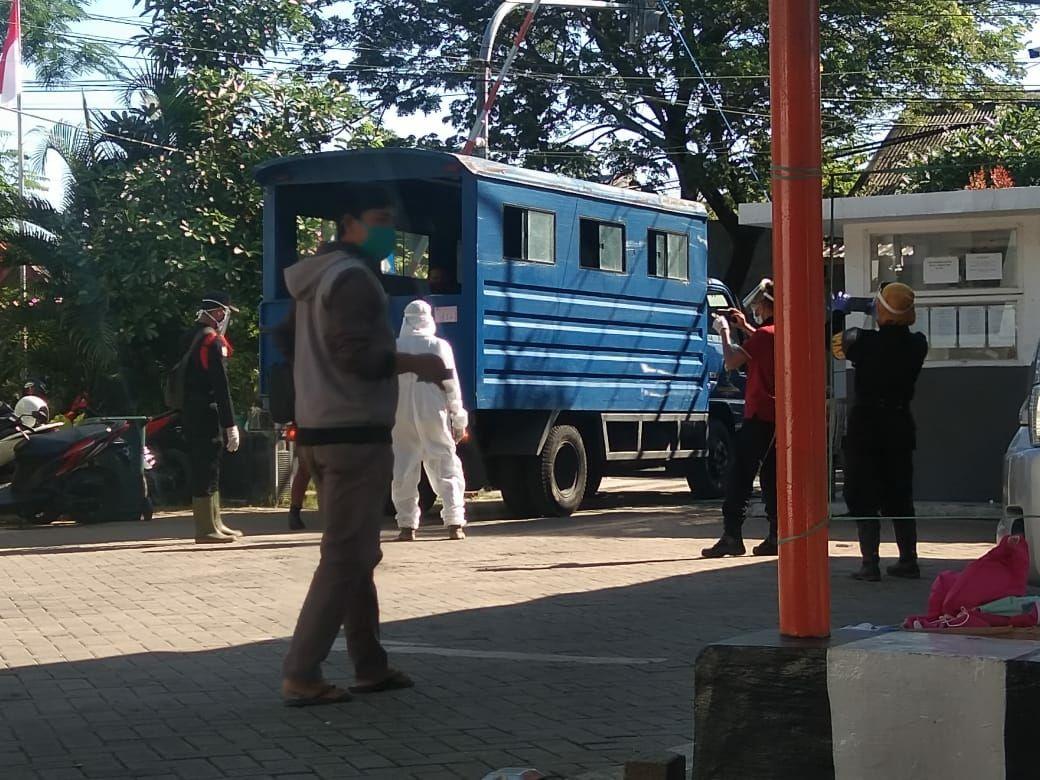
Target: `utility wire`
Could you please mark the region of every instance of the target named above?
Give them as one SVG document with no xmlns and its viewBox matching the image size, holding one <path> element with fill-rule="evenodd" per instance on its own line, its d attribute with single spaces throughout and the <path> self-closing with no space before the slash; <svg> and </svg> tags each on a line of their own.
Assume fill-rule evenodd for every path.
<svg viewBox="0 0 1040 780">
<path fill-rule="evenodd" d="M 91 129 L 89 135 L 99 135 L 117 140 L 175 153 L 184 153 L 181 149 L 138 139 L 128 137 L 104 131 Z M 83 130 L 81 126 L 61 120 L 41 116 L 27 111 L 0 105 L 1 110 L 46 122 L 51 124 L 69 127 L 74 129 Z"/>
<path fill-rule="evenodd" d="M 658 0 L 660 6 L 667 15 L 673 31 L 677 36 L 702 80 L 706 90 L 709 94 L 713 103 L 730 135 L 735 140 L 739 137 L 736 133 L 724 111 L 718 98 L 707 82 L 704 73 L 672 11 L 666 0 Z M 751 166 L 750 171 L 757 184 L 762 184 L 755 166 Z"/>
</svg>

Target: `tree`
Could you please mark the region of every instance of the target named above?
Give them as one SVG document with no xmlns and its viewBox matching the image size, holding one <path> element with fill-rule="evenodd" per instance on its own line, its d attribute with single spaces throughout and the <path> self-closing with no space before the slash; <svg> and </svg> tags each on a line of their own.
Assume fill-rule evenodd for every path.
<svg viewBox="0 0 1040 780">
<path fill-rule="evenodd" d="M 55 130 L 37 160 L 41 166 L 47 154 L 58 153 L 70 167 L 68 198 L 60 212 L 35 202 L 25 213 L 26 227 L 9 236 L 8 264 L 27 263 L 44 269 L 47 277 L 34 294 L 37 308 L 32 313 L 13 304 L 6 310 L 9 333 L 31 322 L 33 366 L 50 366 L 65 394 L 103 384 L 111 406 L 158 409 L 163 370 L 179 358 L 180 336 L 198 306 L 200 292 L 208 288 L 228 289 L 243 311 L 231 327 L 241 358 L 232 362 L 232 385 L 239 408 L 248 408 L 256 396 L 258 319 L 262 249 L 262 193 L 252 178 L 253 167 L 271 157 L 318 151 L 350 127 L 357 143 L 380 143 L 381 135 L 363 120 L 359 103 L 334 81 L 313 85 L 303 76 L 288 74 L 272 78 L 204 69 L 164 80 L 155 101 L 142 108 L 94 116 L 94 125 L 107 134 Z M 73 351 L 69 367 L 61 368 L 62 353 L 50 336 L 49 321 Z"/>
<path fill-rule="evenodd" d="M 50 393 L 68 397 L 85 388 L 95 388 L 115 367 L 118 347 L 109 316 L 109 298 L 103 282 L 105 270 L 103 261 L 90 250 L 91 218 L 100 211 L 98 183 L 105 163 L 111 161 L 115 150 L 77 129 L 59 124 L 50 131 L 36 163 L 41 169 L 43 155 L 50 151 L 62 157 L 74 186 L 68 188 L 61 209 L 34 195 L 22 199 L 14 198 L 10 207 L 16 218 L 4 224 L 0 238 L 5 248 L 0 272 L 9 276 L 23 265 L 31 269 L 31 294 L 23 296 L 19 286 L 0 287 L 0 331 L 5 337 L 0 343 L 0 364 L 8 368 L 0 378 L 5 399 L 13 397 L 19 387 L 21 369 L 28 361 L 33 376 L 57 379 Z"/>
<path fill-rule="evenodd" d="M 90 40 L 72 33 L 71 25 L 87 19 L 86 0 L 22 0 L 23 56 L 33 68 L 37 80 L 51 84 L 85 73 L 98 72 L 108 75 L 117 75 L 122 71 L 113 49 L 107 43 Z M 0 5 L 0 11 L 5 27 L 10 14 L 10 1 Z"/>
<path fill-rule="evenodd" d="M 769 160 L 768 26 L 766 0 L 675 0 L 668 4 L 707 77 L 703 81 L 679 38 L 671 32 L 651 34 L 635 44 L 627 40 L 628 23 L 617 12 L 541 9 L 491 118 L 491 156 L 510 162 L 592 178 L 637 172 L 645 182 L 659 188 L 675 183 L 684 198 L 704 200 L 733 240 L 733 259 L 727 281 L 737 288 L 743 282 L 757 233 L 739 225 L 736 204 L 768 196 Z M 908 100 L 972 99 L 984 93 L 991 97 L 1020 75 L 1014 60 L 1026 16 L 1000 0 L 923 0 L 911 5 L 902 0 L 825 0 L 821 10 L 825 145 L 830 149 L 864 140 Z M 482 32 L 499 0 L 384 0 L 378 3 L 354 3 L 348 15 L 329 19 L 322 32 L 327 39 L 356 50 L 354 58 L 341 66 L 364 92 L 401 114 L 435 112 L 447 106 L 455 130 L 465 130 L 471 124 L 479 66 L 474 62 Z M 493 60 L 500 64 L 523 15 L 514 13 L 503 29 Z M 448 141 L 461 146 L 458 135 Z"/>
<path fill-rule="evenodd" d="M 908 192 L 924 192 L 1016 186 L 1040 186 L 1040 109 L 1017 106 L 999 108 L 992 124 L 955 130 L 941 136 L 941 141 L 928 149 L 909 154 L 905 163 L 908 170 L 903 176 L 902 189 Z"/>
<path fill-rule="evenodd" d="M 180 336 L 199 304 L 199 293 L 206 288 L 227 288 L 243 310 L 230 329 L 240 357 L 232 362 L 232 389 L 241 410 L 255 399 L 262 230 L 262 192 L 251 176 L 254 166 L 272 157 L 316 151 L 335 143 L 382 143 L 383 136 L 343 85 L 302 67 L 276 72 L 254 72 L 282 49 L 309 43 L 315 10 L 294 0 L 244 0 L 215 12 L 211 3 L 177 0 L 141 0 L 152 21 L 137 43 L 149 61 L 128 83 L 125 110 L 92 114 L 89 130 L 58 126 L 37 157 L 37 165 L 56 153 L 69 165 L 66 199 L 59 210 L 34 200 L 14 205 L 20 219 L 4 224 L 0 275 L 24 263 L 38 270 L 28 307 L 16 289 L 0 293 L 0 333 L 18 334 L 28 324 L 32 370 L 51 379 L 51 392 L 61 397 L 89 388 L 114 412 L 158 410 L 163 370 L 180 358 Z M 18 336 L 0 346 L 0 362 L 9 380 L 23 361 L 4 359 L 22 348 Z"/>
</svg>

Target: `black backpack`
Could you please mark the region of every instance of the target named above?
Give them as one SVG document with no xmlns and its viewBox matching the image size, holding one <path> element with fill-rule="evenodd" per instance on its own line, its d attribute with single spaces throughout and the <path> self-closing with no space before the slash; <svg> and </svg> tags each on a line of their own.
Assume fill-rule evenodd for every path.
<svg viewBox="0 0 1040 780">
<path fill-rule="evenodd" d="M 168 409 L 175 410 L 182 410 L 184 405 L 185 393 L 186 375 L 192 356 L 206 335 L 215 332 L 212 328 L 202 328 L 194 338 L 188 350 L 174 366 L 168 371 L 164 381 L 163 392 L 164 401 Z"/>
</svg>

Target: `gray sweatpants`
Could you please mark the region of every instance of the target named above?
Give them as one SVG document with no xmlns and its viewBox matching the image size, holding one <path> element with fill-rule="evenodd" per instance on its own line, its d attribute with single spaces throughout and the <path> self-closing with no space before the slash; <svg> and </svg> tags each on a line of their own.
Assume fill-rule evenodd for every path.
<svg viewBox="0 0 1040 780">
<path fill-rule="evenodd" d="M 283 664 L 283 679 L 299 682 L 317 682 L 322 680 L 321 664 L 326 660 L 341 626 L 345 633 L 348 651 L 359 680 L 378 680 L 387 672 L 387 656 L 379 641 L 379 609 L 373 572 L 383 556 L 380 547 L 380 528 L 393 471 L 392 447 L 388 444 L 335 444 L 300 448 L 300 457 L 309 468 L 317 487 L 319 512 L 325 526 L 321 543 L 320 560 L 299 616 L 289 650 Z"/>
</svg>

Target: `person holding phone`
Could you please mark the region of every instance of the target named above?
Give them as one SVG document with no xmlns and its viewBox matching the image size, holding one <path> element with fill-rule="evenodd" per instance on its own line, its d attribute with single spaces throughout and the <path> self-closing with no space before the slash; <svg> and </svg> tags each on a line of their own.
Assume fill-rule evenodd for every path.
<svg viewBox="0 0 1040 780">
<path fill-rule="evenodd" d="M 736 309 L 724 309 L 715 315 L 713 327 L 721 337 L 726 371 L 733 371 L 747 365 L 744 419 L 737 436 L 736 452 L 727 477 L 726 496 L 723 504 L 724 532 L 718 542 L 702 551 L 702 557 L 709 558 L 744 555 L 743 527 L 757 476 L 760 481 L 769 527 L 767 538 L 751 552 L 757 556 L 777 555 L 777 521 L 776 498 L 774 317 L 774 289 L 772 280 L 764 279 L 743 299 L 744 307 L 750 310 L 754 324 L 749 323 L 744 313 Z M 735 344 L 731 337 L 731 327 L 741 330 L 748 337 L 741 345 Z"/>
</svg>

